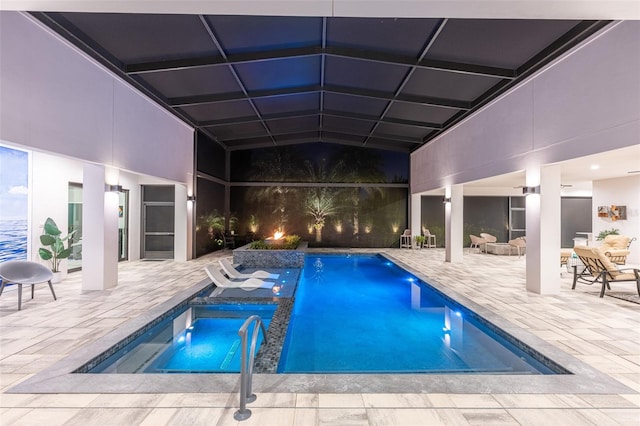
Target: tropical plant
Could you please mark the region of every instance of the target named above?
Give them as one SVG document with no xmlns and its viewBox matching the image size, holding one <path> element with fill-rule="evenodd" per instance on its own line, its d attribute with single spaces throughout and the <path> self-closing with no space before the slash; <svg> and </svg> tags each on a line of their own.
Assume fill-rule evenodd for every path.
<svg viewBox="0 0 640 426">
<path fill-rule="evenodd" d="M 259 222 L 256 217 L 256 216 L 252 214 L 249 219 L 249 228 L 251 232 L 255 234 L 258 231 L 259 227 Z"/>
<path fill-rule="evenodd" d="M 340 159 L 334 161 L 338 169 L 337 173 L 340 181 L 352 183 L 378 183 L 385 182 L 385 175 L 382 169 L 382 159 L 379 153 L 373 150 L 354 147 L 344 146 L 334 154 Z M 367 196 L 374 194 L 384 195 L 381 188 L 377 186 L 364 186 L 362 187 L 352 188 L 346 189 L 346 196 L 352 206 L 352 211 L 353 233 L 355 237 L 359 233 L 360 223 L 360 203 L 362 191 Z"/>
<path fill-rule="evenodd" d="M 216 234 L 220 234 L 224 232 L 225 226 L 225 220 L 224 216 L 219 214 L 217 210 L 214 209 L 213 211 L 206 215 L 200 216 L 201 228 L 206 228 L 210 239 L 214 238 Z"/>
<path fill-rule="evenodd" d="M 611 235 L 619 235 L 619 229 L 613 228 L 609 230 L 603 230 L 598 234 L 597 239 L 598 241 L 603 240 L 604 240 L 606 236 Z"/>
<path fill-rule="evenodd" d="M 250 181 L 272 182 L 301 181 L 301 172 L 299 166 L 302 162 L 297 151 L 292 147 L 288 146 L 270 149 L 261 154 L 256 161 L 252 163 Z M 288 217 L 287 206 L 291 197 L 296 194 L 297 188 L 280 184 L 274 184 L 269 186 L 251 187 L 247 193 L 249 201 L 259 201 L 271 206 L 271 214 L 277 215 L 277 228 L 284 232 Z"/>
<path fill-rule="evenodd" d="M 328 216 L 334 215 L 338 212 L 336 200 L 337 192 L 326 187 L 326 186 L 310 188 L 307 193 L 307 197 L 305 201 L 305 207 L 307 211 L 312 217 L 314 222 L 313 225 L 316 234 L 315 239 L 316 242 L 322 242 L 322 230 L 325 225 L 325 221 Z M 336 177 L 337 167 L 328 168 L 325 160 L 323 159 L 315 165 L 309 161 L 305 162 L 307 169 L 309 182 L 336 182 Z"/>
<path fill-rule="evenodd" d="M 423 245 L 425 241 L 425 236 L 419 235 L 415 237 L 415 242 L 418 248 L 421 248 Z"/>
<path fill-rule="evenodd" d="M 80 243 L 68 244 L 65 248 L 65 241 L 69 241 L 75 232 L 74 230 L 65 237 L 61 237 L 61 232 L 54 220 L 48 217 L 44 224 L 44 228 L 43 233 L 40 237 L 40 241 L 43 246 L 39 250 L 39 254 L 42 259 L 51 262 L 51 270 L 54 272 L 59 272 L 60 264 L 62 260 L 68 258 L 72 252 L 72 247 L 78 246 Z"/>
<path fill-rule="evenodd" d="M 305 205 L 307 211 L 313 218 L 314 222 L 313 227 L 315 230 L 315 242 L 322 242 L 322 230 L 325 225 L 325 218 L 336 213 L 337 209 L 335 205 L 335 193 L 326 188 L 313 188 L 306 200 Z"/>
<path fill-rule="evenodd" d="M 231 231 L 235 231 L 238 221 L 238 217 L 233 213 L 231 213 L 229 217 L 229 230 Z"/>
<path fill-rule="evenodd" d="M 292 234 L 284 237 L 280 240 L 268 243 L 264 240 L 253 241 L 248 248 L 258 250 L 292 250 L 297 248 L 301 239 L 298 235 Z"/>
</svg>

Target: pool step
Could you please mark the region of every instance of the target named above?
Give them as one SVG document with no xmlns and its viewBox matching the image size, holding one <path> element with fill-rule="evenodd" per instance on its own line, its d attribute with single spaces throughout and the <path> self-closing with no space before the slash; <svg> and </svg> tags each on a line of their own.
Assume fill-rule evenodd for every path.
<svg viewBox="0 0 640 426">
<path fill-rule="evenodd" d="M 236 339 L 232 344 L 227 354 L 223 360 L 220 366 L 220 370 L 226 370 L 239 349 L 241 343 L 240 339 Z"/>
</svg>

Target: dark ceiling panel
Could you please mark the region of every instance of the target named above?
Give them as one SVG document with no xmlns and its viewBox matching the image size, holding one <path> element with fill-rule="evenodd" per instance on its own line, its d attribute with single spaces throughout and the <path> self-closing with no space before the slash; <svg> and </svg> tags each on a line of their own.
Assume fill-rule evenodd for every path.
<svg viewBox="0 0 640 426">
<path fill-rule="evenodd" d="M 451 108 L 442 108 L 425 105 L 395 101 L 387 112 L 384 117 L 428 123 L 437 123 L 442 124 L 455 115 L 459 110 Z"/>
<path fill-rule="evenodd" d="M 217 16 L 209 15 L 205 17 L 212 26 L 216 35 L 227 54 L 252 52 L 300 47 L 313 45 L 320 46 L 322 30 L 322 18 L 261 16 Z"/>
<path fill-rule="evenodd" d="M 410 151 L 418 147 L 519 83 L 530 74 L 606 26 L 608 21 L 514 20 L 311 17 L 163 15 L 141 14 L 63 13 L 31 12 L 35 17 L 182 120 L 213 137 L 224 147 L 239 149 L 283 143 L 305 143 L 318 140 Z"/>
<path fill-rule="evenodd" d="M 396 135 L 401 138 L 414 139 L 421 141 L 426 134 L 430 132 L 430 130 L 424 128 L 411 126 L 400 125 L 388 123 L 382 123 L 377 126 L 373 135 L 379 137 L 385 136 L 387 137 Z"/>
<path fill-rule="evenodd" d="M 415 148 L 417 144 L 408 142 L 387 139 L 373 138 L 369 138 L 366 144 L 367 147 L 371 148 L 375 148 L 388 150 L 392 150 L 404 152 L 408 152 Z"/>
<path fill-rule="evenodd" d="M 276 143 L 288 144 L 298 142 L 302 142 L 306 143 L 311 142 L 315 142 L 319 141 L 319 132 L 305 132 L 301 133 L 280 135 L 275 136 Z"/>
<path fill-rule="evenodd" d="M 522 65 L 573 27 L 580 21 L 548 20 L 489 20 L 469 19 L 465 20 L 454 19 L 448 20 L 444 28 L 428 51 L 426 58 L 516 69 Z"/>
<path fill-rule="evenodd" d="M 143 81 L 154 88 L 166 98 L 192 96 L 206 94 L 231 93 L 240 91 L 240 88 L 227 65 L 212 66 L 148 73 L 137 75 L 135 78 Z"/>
<path fill-rule="evenodd" d="M 196 56 L 219 56 L 220 54 L 199 18 L 194 15 L 115 14 L 81 13 L 60 13 L 64 18 L 118 59 L 124 63 L 129 63 L 175 59 Z"/>
<path fill-rule="evenodd" d="M 262 115 L 269 115 L 287 113 L 292 113 L 299 111 L 319 110 L 320 106 L 320 93 L 306 93 L 301 94 L 260 98 L 254 100 L 256 106 Z"/>
<path fill-rule="evenodd" d="M 260 146 L 265 147 L 270 146 L 274 146 L 273 140 L 268 137 L 257 137 L 255 138 L 251 138 L 239 139 L 231 141 L 227 143 L 229 147 L 235 149 L 240 148 L 247 149 Z"/>
<path fill-rule="evenodd" d="M 277 134 L 296 132 L 312 131 L 318 128 L 319 122 L 319 116 L 309 116 L 305 117 L 283 119 L 271 120 L 266 121 L 269 128 L 272 133 Z"/>
<path fill-rule="evenodd" d="M 181 107 L 180 110 L 182 110 L 196 121 L 201 122 L 215 120 L 222 120 L 243 117 L 257 117 L 248 100 L 235 101 L 221 102 L 197 105 Z"/>
<path fill-rule="evenodd" d="M 387 105 L 388 101 L 357 96 L 339 94 L 335 93 L 326 93 L 324 96 L 324 108 L 328 110 L 350 112 L 356 112 L 360 114 L 375 116 L 379 116 L 383 112 Z"/>
<path fill-rule="evenodd" d="M 314 85 L 320 84 L 320 68 L 321 60 L 319 55 L 314 56 L 266 61 L 250 62 L 234 65 L 243 83 L 249 91 L 255 90 L 278 89 Z"/>
<path fill-rule="evenodd" d="M 333 57 L 329 56 L 326 60 L 325 83 L 331 85 L 342 86 L 381 91 L 392 93 L 396 90 L 409 70 L 409 67 L 405 66 L 382 63 L 353 59 Z"/>
<path fill-rule="evenodd" d="M 354 143 L 363 144 L 367 137 L 357 135 L 335 132 L 326 131 L 322 133 L 322 141 L 326 142 L 349 143 Z"/>
<path fill-rule="evenodd" d="M 360 135 L 368 135 L 375 124 L 375 121 L 357 120 L 347 118 L 331 116 L 323 116 L 323 128 L 329 131 L 333 131 L 357 134 Z"/>
<path fill-rule="evenodd" d="M 360 18 L 333 18 L 328 20 L 327 27 L 327 46 L 343 47 L 367 50 L 418 57 L 426 44 L 439 21 L 438 19 L 405 19 L 383 18 L 378 19 Z"/>
<path fill-rule="evenodd" d="M 425 69 L 417 69 L 410 78 L 408 82 L 403 89 L 402 93 L 407 94 L 466 101 L 474 101 L 492 87 L 499 83 L 501 80 L 497 78 Z"/>
<path fill-rule="evenodd" d="M 249 123 L 244 123 L 240 125 L 227 125 L 207 127 L 206 129 L 210 130 L 217 136 L 219 140 L 225 141 L 233 139 L 250 138 L 252 137 L 267 136 L 267 132 L 261 123 L 253 122 Z"/>
</svg>

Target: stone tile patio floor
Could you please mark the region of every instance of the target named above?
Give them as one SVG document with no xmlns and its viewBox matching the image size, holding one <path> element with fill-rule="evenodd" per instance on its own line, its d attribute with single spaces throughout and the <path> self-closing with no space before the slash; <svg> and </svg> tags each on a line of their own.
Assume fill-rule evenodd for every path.
<svg viewBox="0 0 640 426">
<path fill-rule="evenodd" d="M 12 394 L 5 391 L 110 331 L 206 277 L 202 266 L 231 252 L 219 252 L 188 262 L 127 262 L 120 264 L 119 283 L 116 288 L 99 292 L 81 292 L 81 273 L 73 273 L 55 287 L 59 301 L 53 301 L 47 286 L 37 286 L 34 300 L 25 299 L 22 312 L 17 311 L 16 289 L 5 290 L 0 302 L 0 425 L 162 425 L 166 424 L 213 425 L 460 425 L 475 424 L 640 425 L 640 305 L 609 297 L 599 298 L 597 288 L 582 286 L 572 292 L 570 274 L 564 270 L 560 294 L 543 296 L 525 292 L 524 276 L 526 257 L 496 256 L 465 252 L 463 263 L 445 264 L 443 249 L 385 249 L 367 251 L 382 251 L 487 308 L 633 389 L 629 394 L 452 394 L 436 393 L 414 394 L 328 394 L 262 393 L 255 387 L 258 399 L 250 405 L 253 415 L 241 423 L 232 418 L 239 401 L 236 393 L 133 394 Z M 635 291 L 634 284 L 617 284 L 614 290 Z"/>
</svg>

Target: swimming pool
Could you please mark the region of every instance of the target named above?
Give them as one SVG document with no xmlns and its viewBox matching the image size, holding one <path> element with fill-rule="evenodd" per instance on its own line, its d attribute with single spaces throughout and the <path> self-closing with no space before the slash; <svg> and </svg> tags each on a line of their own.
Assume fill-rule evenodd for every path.
<svg viewBox="0 0 640 426">
<path fill-rule="evenodd" d="M 147 373 L 209 373 L 240 372 L 241 341 L 237 331 L 250 315 L 259 315 L 267 328 L 277 306 L 273 304 L 225 304 L 223 305 L 189 306 L 167 318 L 100 363 L 88 372 L 95 373 L 118 373 L 122 374 Z M 263 337 L 261 332 L 258 336 L 257 346 L 261 344 Z"/>
<path fill-rule="evenodd" d="M 299 285 L 278 372 L 285 373 L 461 373 L 552 374 L 558 373 L 530 355 L 480 321 L 469 310 L 445 297 L 403 269 L 378 255 L 308 255 Z"/>
<path fill-rule="evenodd" d="M 220 302 L 219 298 L 200 298 L 201 304 L 187 304 L 136 337 L 88 370 L 92 373 L 215 373 L 236 372 L 240 370 L 240 340 L 237 333 L 244 320 L 252 315 L 259 315 L 268 328 L 278 306 L 290 308 L 279 310 L 279 319 L 267 333 L 271 335 L 266 348 L 260 348 L 262 335 L 258 343 L 257 371 L 275 373 L 412 373 L 555 374 L 564 372 L 547 366 L 482 321 L 469 310 L 444 296 L 405 270 L 379 255 L 334 255 L 308 255 L 297 286 L 277 283 L 288 288 L 295 301 L 290 298 L 262 299 L 253 296 L 251 303 L 206 304 Z M 283 282 L 290 278 L 291 274 L 284 273 Z"/>
<path fill-rule="evenodd" d="M 429 374 L 415 373 L 392 374 L 382 373 L 350 374 L 300 373 L 274 374 L 282 347 L 270 347 L 265 358 L 275 360 L 274 370 L 259 370 L 257 356 L 253 380 L 254 389 L 258 392 L 285 393 L 412 393 L 576 394 L 628 394 L 634 391 L 575 357 L 538 337 L 533 333 L 439 281 L 435 274 L 430 275 L 426 269 L 420 270 L 405 262 L 403 250 L 381 250 L 381 255 L 422 281 L 427 282 L 449 300 L 453 300 L 465 306 L 496 329 L 507 330 L 513 341 L 528 351 L 533 351 L 547 363 L 558 366 L 558 370 L 568 374 Z M 209 279 L 201 279 L 141 314 L 123 323 L 104 336 L 98 337 L 46 368 L 10 387 L 5 393 L 75 394 L 80 393 L 201 393 L 238 392 L 238 373 L 222 374 L 90 374 L 88 370 L 160 321 L 186 305 L 209 303 L 202 295 L 211 293 L 213 285 Z M 269 342 L 261 348 L 269 347 L 275 341 L 272 330 L 282 332 L 282 345 L 294 299 L 287 296 L 278 299 L 242 291 L 243 300 L 230 297 L 216 298 L 216 303 L 264 303 L 269 300 L 278 305 L 268 331 Z M 217 258 L 211 256 L 194 262 L 194 267 L 210 263 Z M 298 271 L 291 271 L 291 286 L 298 282 Z"/>
</svg>

